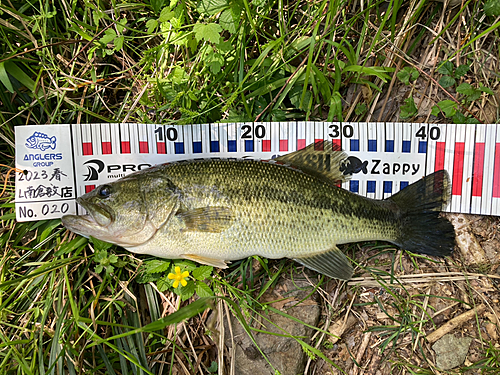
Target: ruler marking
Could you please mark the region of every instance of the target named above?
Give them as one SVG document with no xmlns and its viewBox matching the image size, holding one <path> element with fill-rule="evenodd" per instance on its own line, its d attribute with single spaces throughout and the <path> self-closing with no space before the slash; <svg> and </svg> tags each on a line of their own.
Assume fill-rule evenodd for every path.
<svg viewBox="0 0 500 375">
<path fill-rule="evenodd" d="M 208 156 L 210 151 L 210 124 L 202 124 L 201 129 L 202 133 L 201 142 L 202 142 L 203 154 L 204 154 Z"/>
<path fill-rule="evenodd" d="M 271 151 L 273 153 L 272 158 L 276 158 L 279 154 L 278 155 L 279 151 L 280 129 L 280 123 L 278 122 L 273 122 L 270 127 L 271 133 L 270 137 L 271 137 L 272 142 Z"/>
<path fill-rule="evenodd" d="M 110 133 L 110 137 L 112 145 L 112 153 L 116 154 L 121 152 L 120 143 L 120 128 L 118 124 L 114 123 L 110 124 L 109 123 Z"/>
<path fill-rule="evenodd" d="M 163 155 L 167 153 L 166 146 L 166 139 L 164 126 L 156 124 L 154 130 L 156 145 L 156 152 Z"/>
<path fill-rule="evenodd" d="M 410 153 L 411 151 L 411 124 L 406 123 L 402 123 L 402 137 L 403 135 L 402 142 L 402 147 L 401 151 L 404 153 Z"/>
<path fill-rule="evenodd" d="M 461 212 L 470 213 L 472 201 L 472 180 L 473 174 L 474 152 L 474 138 L 476 131 L 475 125 L 470 126 L 462 125 L 465 136 L 464 155 L 463 173 L 462 182 L 463 187 L 462 190 L 461 206 L 460 209 Z"/>
<path fill-rule="evenodd" d="M 384 141 L 386 137 L 385 127 L 385 123 L 378 122 L 376 125 L 376 135 L 375 133 L 376 141 L 376 147 L 379 153 L 384 150 Z M 375 199 L 384 199 L 386 194 L 385 192 L 388 187 L 386 183 L 387 181 L 385 176 L 383 181 L 379 181 L 376 187 Z"/>
<path fill-rule="evenodd" d="M 408 124 L 411 130 L 410 137 L 411 146 L 410 144 L 412 154 L 416 154 L 421 153 L 420 150 L 420 145 L 421 139 L 418 135 L 418 133 L 421 129 L 426 130 L 426 124 L 414 123 L 410 123 Z"/>
<path fill-rule="evenodd" d="M 237 136 L 236 125 L 235 123 L 231 123 L 227 125 L 228 131 L 228 143 L 227 148 L 228 146 L 228 152 L 231 153 L 238 152 L 238 147 Z"/>
<path fill-rule="evenodd" d="M 324 140 L 323 131 L 323 123 L 321 122 L 315 122 L 314 125 L 314 142 L 315 144 L 323 141 Z M 323 144 L 322 147 L 323 149 Z"/>
<path fill-rule="evenodd" d="M 367 151 L 370 152 L 376 152 L 377 150 L 377 142 L 376 123 L 369 123 L 367 127 Z"/>
<path fill-rule="evenodd" d="M 130 154 L 131 152 L 130 139 L 130 133 L 129 124 L 124 123 L 120 123 L 120 149 L 122 154 Z"/>
<path fill-rule="evenodd" d="M 493 178 L 493 171 L 495 147 L 496 129 L 496 125 L 487 125 L 486 128 L 485 146 L 484 167 L 483 190 L 481 200 L 481 213 L 487 215 L 491 214 L 492 202 Z"/>
<path fill-rule="evenodd" d="M 494 171 L 493 174 L 493 198 L 500 198 L 500 142 L 497 141 L 495 148 Z"/>
<path fill-rule="evenodd" d="M 95 155 L 102 155 L 102 146 L 101 137 L 100 126 L 97 124 L 90 124 L 91 138 L 92 148 L 94 156 Z"/>
<path fill-rule="evenodd" d="M 496 124 L 496 133 L 495 152 L 493 169 L 492 206 L 491 213 L 496 215 L 500 215 L 500 124 Z"/>
<path fill-rule="evenodd" d="M 214 153 L 218 153 L 220 152 L 219 133 L 219 124 L 212 123 L 211 125 L 210 123 L 210 152 Z"/>
<path fill-rule="evenodd" d="M 280 122 L 279 127 L 279 151 L 282 152 L 287 152 L 288 150 L 289 129 L 289 124 L 286 122 Z"/>
<path fill-rule="evenodd" d="M 461 195 L 462 191 L 463 164 L 464 158 L 464 154 L 465 142 L 456 142 L 455 145 L 454 157 L 453 166 L 454 174 L 453 172 L 452 193 L 454 195 Z"/>
<path fill-rule="evenodd" d="M 261 125 L 264 127 L 265 131 L 264 137 L 260 139 L 262 143 L 262 152 L 271 152 L 272 143 L 271 132 L 271 123 L 266 123 Z M 261 135 L 260 133 L 259 138 Z"/>
<path fill-rule="evenodd" d="M 182 126 L 182 127 L 185 151 L 186 154 L 191 155 L 193 154 L 193 141 L 192 137 L 193 133 L 193 126 L 191 125 L 186 125 Z"/>
<path fill-rule="evenodd" d="M 73 131 L 72 129 L 73 137 L 73 149 L 76 150 L 76 155 L 78 156 L 82 156 L 83 152 L 82 148 L 80 147 L 82 143 L 82 135 L 81 137 L 82 132 L 81 125 L 79 124 L 75 124 Z M 70 126 L 70 128 L 73 128 L 73 127 Z"/>
<path fill-rule="evenodd" d="M 144 154 L 150 153 L 149 152 L 149 147 L 148 143 L 147 130 L 145 126 L 145 124 L 137 124 L 138 141 L 139 145 L 138 144 L 139 149 L 139 153 Z"/>
<path fill-rule="evenodd" d="M 101 124 L 100 126 L 101 134 L 102 155 L 112 154 L 112 147 L 111 136 L 110 125 L 108 124 Z"/>
<path fill-rule="evenodd" d="M 196 124 L 192 126 L 192 132 L 193 146 L 192 144 L 193 152 L 194 154 L 198 154 L 202 153 L 202 139 L 201 124 Z"/>
<path fill-rule="evenodd" d="M 84 156 L 89 155 L 93 155 L 93 151 L 91 133 L 91 124 L 81 124 L 82 136 L 82 153 Z"/>
<path fill-rule="evenodd" d="M 485 143 L 477 143 L 475 149 L 474 169 L 473 182 L 473 190 L 472 195 L 476 197 L 481 197 L 483 182 L 484 155 Z"/>
<path fill-rule="evenodd" d="M 228 124 L 220 124 L 219 127 L 220 150 L 222 154 L 228 153 Z"/>
<path fill-rule="evenodd" d="M 173 141 L 174 143 L 174 151 L 176 155 L 180 155 L 185 154 L 184 129 L 183 131 L 184 125 L 175 125 L 174 127 L 177 131 L 177 138 Z"/>
</svg>

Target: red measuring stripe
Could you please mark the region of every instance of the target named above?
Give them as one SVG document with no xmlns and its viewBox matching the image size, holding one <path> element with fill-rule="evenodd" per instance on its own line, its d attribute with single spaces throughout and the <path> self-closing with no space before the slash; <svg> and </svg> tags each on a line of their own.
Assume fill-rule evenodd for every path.
<svg viewBox="0 0 500 375">
<path fill-rule="evenodd" d="M 149 142 L 143 141 L 139 141 L 139 153 L 147 153 L 149 152 L 148 143 Z"/>
<path fill-rule="evenodd" d="M 160 154 L 166 154 L 166 150 L 165 143 L 163 143 L 157 142 L 157 153 Z"/>
<path fill-rule="evenodd" d="M 500 143 L 496 143 L 495 149 L 495 153 L 493 179 L 493 197 L 496 198 L 500 198 Z"/>
<path fill-rule="evenodd" d="M 262 151 L 265 152 L 270 152 L 271 150 L 271 140 L 263 140 L 262 143 Z"/>
<path fill-rule="evenodd" d="M 288 151 L 288 140 L 280 140 L 279 143 L 279 150 L 282 151 Z"/>
<path fill-rule="evenodd" d="M 453 171 L 452 194 L 455 195 L 461 195 L 462 191 L 463 166 L 464 158 L 464 154 L 465 142 L 455 142 L 454 163 Z"/>
<path fill-rule="evenodd" d="M 337 146 L 340 150 L 341 144 L 341 139 L 332 139 L 332 142 L 333 146 Z"/>
<path fill-rule="evenodd" d="M 122 141 L 121 144 L 121 153 L 126 154 L 130 154 L 131 152 L 130 145 L 130 141 Z"/>
<path fill-rule="evenodd" d="M 315 151 L 323 151 L 324 149 L 323 139 L 315 139 L 315 145 L 314 147 Z"/>
<path fill-rule="evenodd" d="M 83 155 L 93 155 L 92 143 L 90 142 L 83 142 L 82 145 L 83 151 Z"/>
<path fill-rule="evenodd" d="M 93 189 L 94 191 L 95 185 L 85 185 L 85 192 L 88 193 L 92 191 Z"/>
<path fill-rule="evenodd" d="M 445 142 L 436 142 L 436 148 L 435 171 L 438 171 L 444 169 L 444 165 L 445 147 Z"/>
<path fill-rule="evenodd" d="M 305 148 L 306 144 L 306 140 L 304 139 L 298 139 L 297 142 L 297 149 L 300 150 L 304 148 Z"/>
<path fill-rule="evenodd" d="M 473 173 L 472 196 L 478 197 L 482 196 L 483 175 L 484 161 L 484 155 L 485 143 L 476 143 L 475 147 L 474 162 Z"/>
<path fill-rule="evenodd" d="M 112 154 L 112 149 L 111 142 L 102 142 L 102 153 L 105 154 Z"/>
</svg>

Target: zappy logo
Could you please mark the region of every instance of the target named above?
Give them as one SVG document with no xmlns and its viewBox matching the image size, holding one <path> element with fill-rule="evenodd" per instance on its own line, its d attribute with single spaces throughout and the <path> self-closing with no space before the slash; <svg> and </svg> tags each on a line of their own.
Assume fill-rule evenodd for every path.
<svg viewBox="0 0 500 375">
<path fill-rule="evenodd" d="M 49 137 L 47 134 L 39 132 L 34 132 L 34 134 L 27 139 L 25 144 L 27 148 L 36 149 L 43 151 L 45 151 L 49 148 L 53 150 L 56 148 L 56 142 L 57 140 L 55 136 Z"/>
<path fill-rule="evenodd" d="M 107 165 L 101 160 L 97 159 L 93 159 L 83 163 L 87 168 L 87 174 L 84 175 L 84 181 L 94 181 L 98 180 L 101 173 L 105 171 L 108 179 L 115 179 L 123 177 L 129 173 L 139 171 L 151 167 L 152 165 L 148 163 L 136 164 L 115 164 Z"/>
</svg>

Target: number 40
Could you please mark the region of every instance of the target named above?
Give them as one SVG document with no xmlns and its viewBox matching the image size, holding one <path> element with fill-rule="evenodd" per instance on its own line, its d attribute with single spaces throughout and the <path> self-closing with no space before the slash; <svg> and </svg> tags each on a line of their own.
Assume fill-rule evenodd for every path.
<svg viewBox="0 0 500 375">
<path fill-rule="evenodd" d="M 436 140 L 440 138 L 440 128 L 435 126 L 434 126 L 429 129 L 429 136 L 431 140 Z M 422 139 L 423 140 L 427 138 L 426 130 L 426 126 L 421 126 L 418 130 L 415 135 L 417 137 Z"/>
</svg>

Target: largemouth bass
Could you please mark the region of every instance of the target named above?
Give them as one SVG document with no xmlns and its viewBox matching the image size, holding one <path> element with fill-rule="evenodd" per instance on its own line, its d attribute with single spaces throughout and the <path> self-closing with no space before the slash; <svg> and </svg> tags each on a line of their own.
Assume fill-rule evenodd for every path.
<svg viewBox="0 0 500 375">
<path fill-rule="evenodd" d="M 420 180 L 385 200 L 375 200 L 360 196 L 337 187 L 336 183 L 349 177 L 343 174 L 349 161 L 345 153 L 332 147 L 331 142 L 320 142 L 301 150 L 278 158 L 271 162 L 248 160 L 213 160 L 190 161 L 160 165 L 132 174 L 114 182 L 100 186 L 76 200 L 87 210 L 88 216 L 66 215 L 62 220 L 66 227 L 76 233 L 119 245 L 132 252 L 172 259 L 188 259 L 204 264 L 225 268 L 227 262 L 257 255 L 273 259 L 287 257 L 330 277 L 347 280 L 351 278 L 353 270 L 350 262 L 336 245 L 345 243 L 375 240 L 388 241 L 410 251 L 440 256 L 450 255 L 454 247 L 454 229 L 450 222 L 440 216 L 438 211 L 447 205 L 450 195 L 449 175 L 444 171 L 439 171 Z"/>
</svg>

